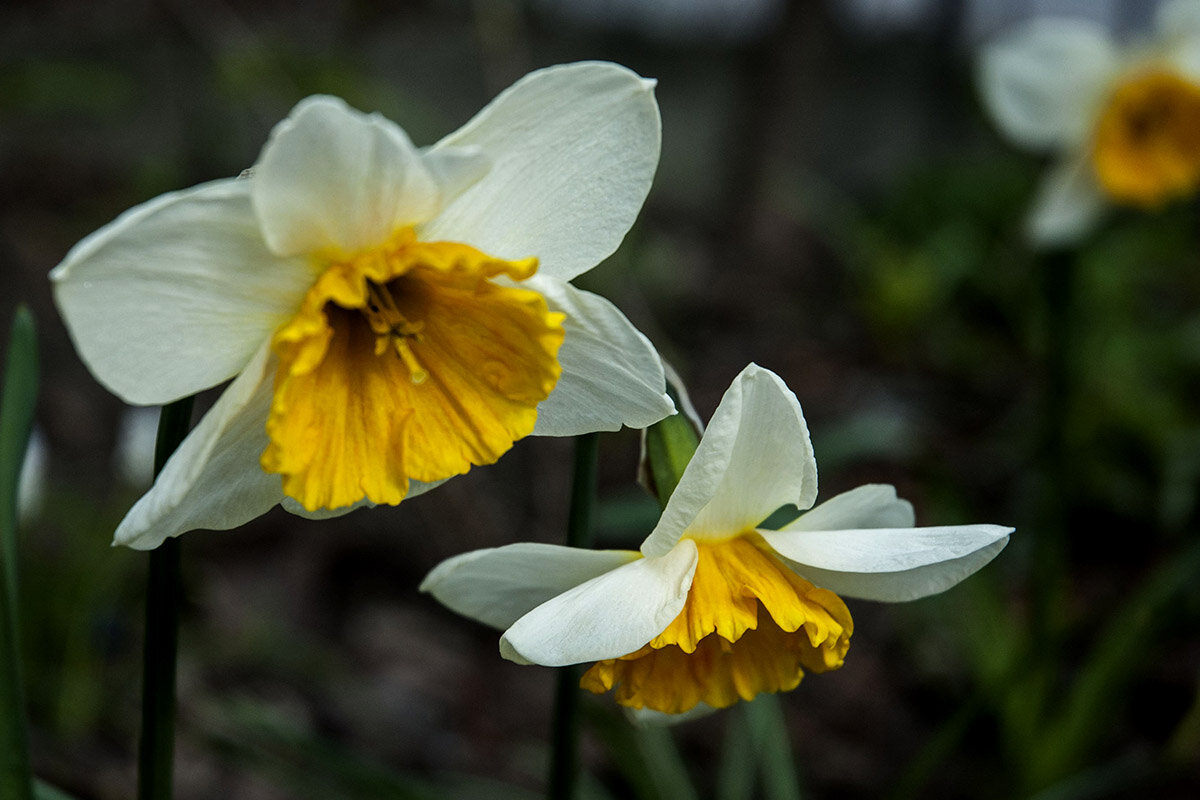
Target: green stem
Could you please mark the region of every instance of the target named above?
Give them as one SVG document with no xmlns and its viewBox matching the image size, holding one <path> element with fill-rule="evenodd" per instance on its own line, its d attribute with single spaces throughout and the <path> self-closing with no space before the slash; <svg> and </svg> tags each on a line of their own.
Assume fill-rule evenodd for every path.
<svg viewBox="0 0 1200 800">
<path fill-rule="evenodd" d="M 0 396 L 0 797 L 16 800 L 31 800 L 33 793 L 21 665 L 18 601 L 17 538 L 19 481 L 25 454 L 31 432 L 37 393 L 38 367 L 34 323 L 30 311 L 22 305 L 15 315 Z"/>
<path fill-rule="evenodd" d="M 143 676 L 142 726 L 139 747 L 139 800 L 169 800 L 172 796 L 174 736 L 176 705 L 175 689 L 179 610 L 182 596 L 180 573 L 180 547 L 178 538 L 171 537 L 150 553 L 146 601 Z M 155 476 L 159 473 L 166 461 L 186 436 L 190 426 L 193 397 L 188 397 L 165 406 L 160 417 L 155 456 Z"/>
<path fill-rule="evenodd" d="M 757 755 L 765 798 L 769 800 L 801 800 L 802 794 L 791 748 L 789 732 L 778 695 L 764 694 L 743 705 L 742 712 L 748 724 L 752 745 Z"/>
<path fill-rule="evenodd" d="M 558 669 L 553 717 L 548 797 L 552 800 L 570 800 L 576 796 L 579 772 L 579 683 L 582 673 L 581 665 L 570 665 Z M 566 543 L 572 547 L 589 548 L 593 543 L 592 517 L 595 503 L 599 437 L 595 432 L 577 437 L 574 458 L 574 474 L 568 519 Z"/>
<path fill-rule="evenodd" d="M 1036 646 L 1043 646 L 1053 635 L 1053 616 L 1062 590 L 1061 579 L 1071 491 L 1070 480 L 1072 467 L 1067 456 L 1067 430 L 1075 385 L 1071 357 L 1072 349 L 1078 345 L 1074 335 L 1075 267 L 1073 254 L 1065 251 L 1051 251 L 1043 257 L 1040 265 L 1045 279 L 1047 349 L 1046 354 L 1043 423 L 1039 444 L 1042 469 L 1042 495 L 1039 499 L 1039 528 L 1035 533 L 1032 550 L 1032 638 Z"/>
<path fill-rule="evenodd" d="M 574 473 L 567 527 L 566 545 L 571 547 L 590 548 L 594 545 L 594 534 L 592 523 L 596 496 L 599 438 L 597 433 L 590 433 L 577 437 L 574 458 Z"/>
</svg>

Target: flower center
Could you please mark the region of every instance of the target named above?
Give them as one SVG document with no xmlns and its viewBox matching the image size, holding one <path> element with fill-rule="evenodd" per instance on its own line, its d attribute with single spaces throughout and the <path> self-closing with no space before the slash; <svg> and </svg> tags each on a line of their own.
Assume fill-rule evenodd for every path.
<svg viewBox="0 0 1200 800">
<path fill-rule="evenodd" d="M 424 323 L 409 321 L 399 310 L 388 286 L 381 286 L 368 279 L 366 306 L 362 312 L 375 336 L 374 355 L 381 356 L 393 348 L 409 371 L 412 382 L 418 384 L 423 383 L 428 377 L 428 372 L 422 368 L 413 351 L 411 342 L 421 342 Z"/>
<path fill-rule="evenodd" d="M 1092 163 L 1100 184 L 1115 201 L 1145 207 L 1159 206 L 1171 198 L 1187 194 L 1200 185 L 1200 86 L 1171 72 L 1158 70 L 1144 73 L 1118 86 L 1113 92 L 1098 121 L 1092 148 Z"/>
<path fill-rule="evenodd" d="M 666 713 L 683 713 L 701 702 L 718 709 L 763 693 L 795 689 L 806 669 L 821 672 L 841 667 L 854 625 L 847 608 L 835 593 L 813 586 L 782 563 L 756 533 L 750 532 L 721 542 L 697 541 L 699 557 L 684 609 L 660 635 L 634 653 L 596 663 L 583 676 L 580 686 L 598 694 L 614 688 L 617 703 L 635 708 L 649 708 Z"/>
<path fill-rule="evenodd" d="M 407 228 L 376 249 L 347 257 L 328 258 L 295 317 L 276 331 L 271 344 L 279 361 L 267 430 L 270 440 L 261 460 L 264 470 L 282 475 L 284 492 L 310 510 L 344 507 L 365 498 L 376 503 L 399 503 L 407 493 L 409 480 L 435 481 L 467 471 L 473 465 L 492 463 L 535 426 L 537 405 L 549 395 L 561 373 L 556 355 L 563 338 L 563 315 L 549 311 L 544 298 L 535 291 L 498 283 L 494 278 L 527 279 L 536 271 L 536 259 L 510 263 L 455 242 L 419 242 Z"/>
</svg>

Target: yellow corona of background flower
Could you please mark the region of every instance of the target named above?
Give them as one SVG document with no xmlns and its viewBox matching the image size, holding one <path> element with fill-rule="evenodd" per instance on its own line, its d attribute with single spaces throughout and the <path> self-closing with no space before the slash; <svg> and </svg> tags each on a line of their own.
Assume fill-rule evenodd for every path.
<svg viewBox="0 0 1200 800">
<path fill-rule="evenodd" d="M 1149 40 L 1119 45 L 1104 28 L 1089 20 L 1065 18 L 1037 18 L 985 48 L 980 61 L 980 88 L 986 107 L 1003 133 L 1021 146 L 1056 154 L 1058 159 L 1040 189 L 1027 224 L 1033 242 L 1044 245 L 1065 245 L 1090 232 L 1108 203 L 1151 209 L 1200 189 L 1200 0 L 1167 0 L 1157 10 L 1155 35 Z"/>
<path fill-rule="evenodd" d="M 529 542 L 468 553 L 443 562 L 427 576 L 421 587 L 452 610 L 504 630 L 500 653 L 513 661 L 551 666 L 593 662 L 581 685 L 596 693 L 613 690 L 619 704 L 673 715 L 704 707 L 721 708 L 762 693 L 795 689 L 806 671 L 822 672 L 842 666 L 854 625 L 841 596 L 887 601 L 910 600 L 943 591 L 987 564 L 1005 545 L 1012 529 L 991 525 L 914 528 L 913 508 L 889 486 L 867 485 L 831 498 L 778 531 L 758 528 L 768 516 L 788 503 L 809 509 L 817 495 L 817 475 L 809 435 L 798 401 L 775 374 L 751 364 L 727 390 L 657 525 L 638 551 L 593 551 Z"/>
<path fill-rule="evenodd" d="M 131 210 L 75 246 L 52 274 L 57 303 L 83 361 L 103 384 L 131 404 L 163 404 L 234 378 L 120 525 L 117 542 L 145 549 L 192 528 L 234 528 L 280 502 L 297 513 L 333 514 L 361 503 L 395 503 L 476 465 L 492 463 L 524 435 L 563 435 L 648 425 L 672 412 L 658 356 L 647 340 L 609 303 L 568 283 L 615 251 L 642 206 L 657 164 L 661 129 L 652 83 L 613 63 L 580 63 L 533 72 L 500 95 L 462 128 L 425 150 L 414 146 L 402 129 L 377 114 L 362 114 L 333 97 L 308 97 L 276 126 L 253 169 L 242 179 L 221 180 L 157 198 Z"/>
</svg>

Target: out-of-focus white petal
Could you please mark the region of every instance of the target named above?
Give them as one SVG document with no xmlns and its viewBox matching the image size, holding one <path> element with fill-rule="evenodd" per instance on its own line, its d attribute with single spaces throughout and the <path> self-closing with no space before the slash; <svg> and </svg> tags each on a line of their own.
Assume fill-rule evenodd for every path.
<svg viewBox="0 0 1200 800">
<path fill-rule="evenodd" d="M 423 240 L 461 241 L 503 259 L 538 257 L 541 272 L 565 281 L 591 268 L 616 250 L 638 213 L 649 190 L 659 157 L 661 130 L 653 83 L 618 65 L 592 62 L 557 66 L 530 73 L 495 98 L 467 124 L 432 147 L 432 153 L 448 147 L 478 146 L 491 162 L 490 172 L 417 232 Z"/>
<path fill-rule="evenodd" d="M 82 360 L 104 386 L 131 404 L 163 404 L 215 385 L 238 373 L 272 332 L 293 314 L 316 275 L 305 260 L 276 258 L 266 247 L 251 209 L 250 181 L 229 179 L 161 196 L 130 210 L 75 245 L 51 274 L 56 302 Z"/>
<path fill-rule="evenodd" d="M 674 404 L 666 393 L 662 364 L 655 349 L 615 306 L 603 298 L 560 281 L 536 277 L 520 285 L 542 292 L 551 310 L 565 313 L 565 337 L 557 356 L 563 372 L 549 397 L 539 405 L 534 435 L 566 436 L 601 430 L 618 430 L 623 425 L 641 429 L 675 412 Z"/>
<path fill-rule="evenodd" d="M 507 628 L 531 610 L 576 586 L 642 557 L 637 551 L 598 551 L 536 543 L 521 543 L 501 547 L 474 551 L 444 561 L 428 574 L 420 586 L 420 591 L 427 592 L 453 611 L 499 629 Z"/>
<path fill-rule="evenodd" d="M 942 527 L 813 531 L 759 531 L 767 543 L 794 566 L 796 572 L 816 584 L 846 597 L 895 602 L 912 600 L 944 591 L 972 574 L 991 560 L 1006 544 L 1013 529 L 994 525 L 981 524 Z"/>
<path fill-rule="evenodd" d="M 44 436 L 39 428 L 34 428 L 30 433 L 18 480 L 17 512 L 19 522 L 25 522 L 41 516 L 45 503 L 48 465 L 47 448 Z"/>
<path fill-rule="evenodd" d="M 1106 30 L 1091 20 L 1064 18 L 1037 18 L 984 48 L 979 65 L 980 91 L 985 104 L 1000 129 L 1018 144 L 1035 149 L 1053 149 L 1079 145 L 1088 138 L 1100 103 L 1119 64 L 1119 55 Z"/>
<path fill-rule="evenodd" d="M 680 612 L 684 606 L 698 557 L 696 545 L 691 540 L 683 540 L 669 552 L 659 558 L 640 558 L 581 584 L 538 606 L 515 622 L 501 638 L 500 650 L 503 657 L 517 662 L 556 666 L 614 658 L 634 652 L 663 631 Z"/>
<path fill-rule="evenodd" d="M 1195 0 L 1165 0 L 1157 8 L 1155 16 L 1156 27 L 1159 33 L 1169 38 L 1200 37 L 1200 3 Z"/>
<path fill-rule="evenodd" d="M 1189 37 L 1181 39 L 1168 49 L 1165 57 L 1171 68 L 1185 78 L 1195 82 L 1200 82 L 1200 37 Z"/>
<path fill-rule="evenodd" d="M 129 486 L 144 492 L 153 482 L 154 457 L 156 446 L 158 421 L 161 411 L 159 407 L 127 407 L 121 417 L 114 456 L 115 470 Z"/>
<path fill-rule="evenodd" d="M 916 523 L 912 503 L 897 497 L 895 488 L 889 485 L 869 484 L 842 493 L 816 506 L 781 529 L 786 531 L 797 530 L 827 531 L 836 530 L 880 528 L 910 528 Z"/>
<path fill-rule="evenodd" d="M 695 539 L 724 538 L 753 529 L 778 508 L 789 503 L 805 508 L 812 504 L 817 494 L 817 472 L 808 430 L 798 400 L 777 375 L 752 363 L 743 370 L 726 391 L 676 489 L 669 500 L 658 525 L 642 545 L 642 552 L 651 557 L 671 549 L 683 534 Z"/>
<path fill-rule="evenodd" d="M 265 423 L 273 392 L 273 372 L 267 344 L 263 346 L 240 376 L 231 383 L 163 467 L 152 488 L 131 509 L 117 528 L 114 543 L 141 549 L 152 549 L 168 538 L 195 529 L 225 530 L 238 526 L 265 513 L 283 497 L 280 477 L 261 470 L 259 459 L 267 443 Z"/>
<path fill-rule="evenodd" d="M 398 228 L 427 221 L 438 209 L 442 198 L 435 177 L 403 130 L 380 115 L 357 112 L 336 97 L 314 96 L 301 101 L 274 129 L 253 171 L 252 202 L 271 251 L 283 255 L 319 252 L 351 254 L 384 243 Z"/>
<path fill-rule="evenodd" d="M 624 708 L 626 717 L 634 724 L 640 727 L 655 727 L 670 726 L 690 721 L 708 716 L 720 710 L 701 702 L 684 712 L 672 714 L 661 712 L 645 707 L 639 709 L 631 708 Z"/>
<path fill-rule="evenodd" d="M 1081 157 L 1077 157 L 1054 166 L 1043 181 L 1026 220 L 1027 234 L 1033 245 L 1046 248 L 1070 246 L 1091 232 L 1098 222 L 1107 205 L 1086 153 Z"/>
</svg>

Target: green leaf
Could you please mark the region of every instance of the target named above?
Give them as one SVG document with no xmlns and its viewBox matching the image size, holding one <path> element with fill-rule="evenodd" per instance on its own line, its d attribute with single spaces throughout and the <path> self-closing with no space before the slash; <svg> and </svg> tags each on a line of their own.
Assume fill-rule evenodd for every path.
<svg viewBox="0 0 1200 800">
<path fill-rule="evenodd" d="M 20 665 L 17 556 L 17 534 L 19 479 L 32 427 L 37 394 L 38 368 L 34 322 L 30 311 L 23 306 L 18 309 L 13 322 L 9 351 L 0 392 L 0 568 L 0 689 L 0 797 L 24 800 L 32 798 L 32 775 L 29 763 L 23 685 Z"/>
</svg>

